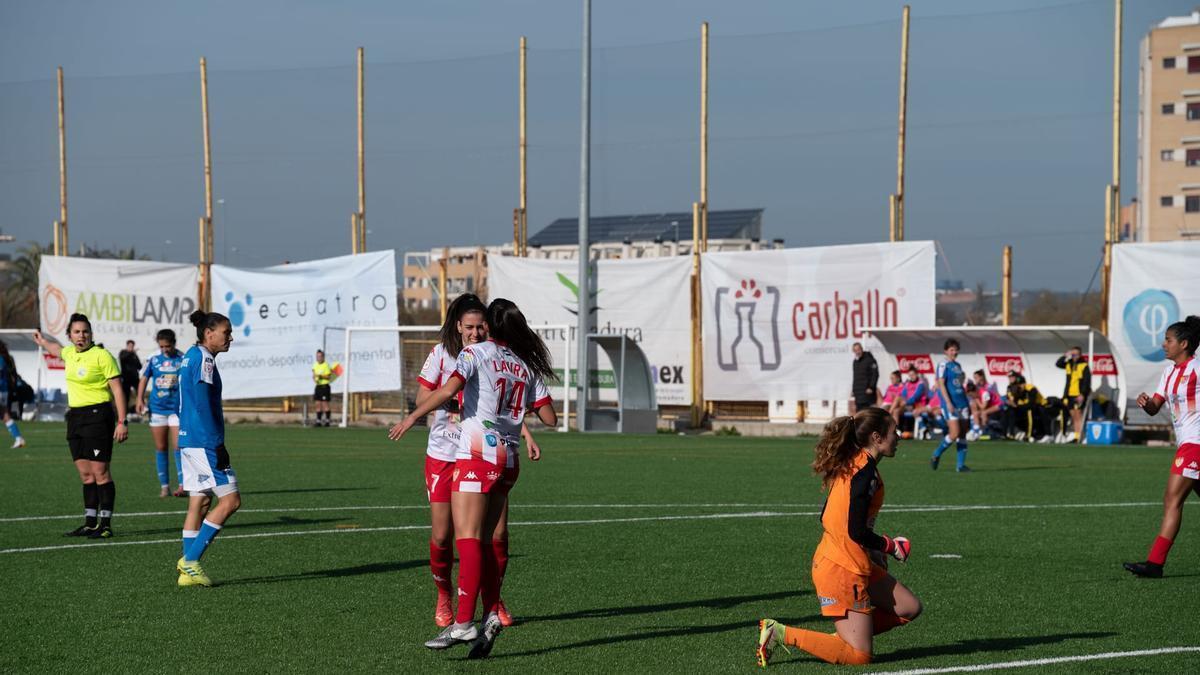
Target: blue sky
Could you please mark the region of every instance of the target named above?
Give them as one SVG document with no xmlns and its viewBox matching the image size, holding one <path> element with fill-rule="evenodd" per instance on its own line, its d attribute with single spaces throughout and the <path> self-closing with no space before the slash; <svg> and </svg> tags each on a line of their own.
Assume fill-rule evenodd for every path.
<svg viewBox="0 0 1200 675">
<path fill-rule="evenodd" d="M 72 241 L 136 247 L 159 259 L 195 261 L 196 220 L 204 208 L 197 59 L 208 57 L 212 103 L 218 261 L 258 266 L 349 252 L 348 218 L 355 204 L 354 48 L 367 52 L 367 206 L 370 247 L 418 250 L 446 244 L 498 243 L 511 237 L 511 210 L 516 204 L 516 43 L 521 34 L 530 40 L 530 228 L 577 213 L 580 3 L 564 0 L 427 2 L 0 2 L 0 228 L 20 240 L 48 240 L 58 205 L 53 68 L 66 68 Z M 710 208 L 765 208 L 765 235 L 796 246 L 877 241 L 886 236 L 886 197 L 894 188 L 900 2 L 692 1 L 660 2 L 594 0 L 593 214 L 687 211 L 697 192 L 699 22 L 712 22 Z M 938 240 L 947 254 L 938 274 L 996 287 L 1003 244 L 1014 245 L 1016 286 L 1083 290 L 1099 261 L 1104 187 L 1109 178 L 1112 1 L 1000 0 L 991 2 L 913 1 L 908 146 L 908 238 Z M 1191 11 L 1191 3 L 1148 0 L 1126 3 L 1122 182 L 1125 198 L 1135 195 L 1137 43 L 1156 21 Z"/>
</svg>

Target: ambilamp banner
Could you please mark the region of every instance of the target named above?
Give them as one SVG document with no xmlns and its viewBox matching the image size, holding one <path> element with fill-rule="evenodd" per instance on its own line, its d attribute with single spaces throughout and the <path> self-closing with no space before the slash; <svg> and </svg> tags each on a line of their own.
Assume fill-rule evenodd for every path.
<svg viewBox="0 0 1200 675">
<path fill-rule="evenodd" d="M 1124 371 L 1127 400 L 1132 401 L 1142 392 L 1153 394 L 1166 363 L 1161 345 L 1167 327 L 1191 314 L 1200 314 L 1200 288 L 1195 285 L 1196 272 L 1200 265 L 1200 242 L 1185 242 L 1142 243 L 1123 243 L 1113 247 L 1113 267 L 1109 309 L 1109 339 Z"/>
<path fill-rule="evenodd" d="M 180 346 L 193 342 L 194 330 L 188 320 L 189 314 L 197 308 L 198 270 L 196 265 L 147 261 L 103 259 L 42 255 L 39 271 L 40 326 L 43 332 L 64 344 L 68 343 L 65 333 L 70 315 L 75 312 L 87 315 L 93 327 L 94 339 L 115 355 L 125 347 L 126 341 L 133 340 L 143 361 L 158 350 L 154 335 L 161 329 L 168 328 L 176 332 Z"/>
<path fill-rule="evenodd" d="M 213 264 L 212 309 L 228 316 L 233 326 L 233 343 L 229 352 L 218 358 L 226 399 L 237 399 L 311 394 L 314 387 L 311 370 L 316 350 L 325 346 L 327 361 L 348 364 L 344 348 L 345 332 L 341 329 L 348 326 L 397 326 L 397 317 L 394 251 L 389 250 L 257 269 L 240 269 Z M 332 383 L 333 392 L 342 392 L 348 375 L 352 392 L 399 389 L 400 370 L 399 343 L 397 333 L 353 333 L 350 359 L 346 374 Z"/>
<path fill-rule="evenodd" d="M 690 332 L 690 258 L 680 257 L 628 260 L 597 260 L 592 293 L 595 331 L 599 333 L 626 335 L 638 343 L 652 365 L 657 400 L 660 405 L 687 405 L 691 403 Z M 577 359 L 576 334 L 578 299 L 578 262 L 574 260 L 549 260 L 488 256 L 488 290 L 490 298 L 507 298 L 519 306 L 532 326 L 569 325 L 567 331 L 539 329 L 559 370 L 564 339 L 569 335 L 572 344 L 570 368 L 575 369 Z M 592 367 L 591 379 L 598 387 L 602 400 L 615 400 L 612 366 L 601 349 Z"/>
<path fill-rule="evenodd" d="M 704 348 L 704 390 L 706 399 L 752 401 L 849 399 L 853 342 L 863 340 L 864 329 L 872 327 L 930 327 L 935 323 L 935 248 L 933 242 L 906 242 L 705 254 L 702 258 L 702 285 Z"/>
</svg>

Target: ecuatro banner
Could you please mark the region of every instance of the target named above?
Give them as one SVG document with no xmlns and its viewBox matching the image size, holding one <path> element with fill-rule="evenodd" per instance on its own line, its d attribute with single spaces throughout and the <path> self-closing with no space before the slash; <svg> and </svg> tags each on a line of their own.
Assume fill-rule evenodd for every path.
<svg viewBox="0 0 1200 675">
<path fill-rule="evenodd" d="M 1161 346 L 1166 328 L 1190 314 L 1200 314 L 1200 289 L 1195 282 L 1200 256 L 1200 242 L 1183 242 L 1143 243 L 1123 243 L 1113 247 L 1113 267 L 1109 309 L 1109 339 L 1124 371 L 1127 399 L 1132 401 L 1142 392 L 1153 393 L 1166 364 L 1165 355 Z"/>
<path fill-rule="evenodd" d="M 829 400 L 849 398 L 852 362 L 851 346 L 871 327 L 933 327 L 935 320 L 935 251 L 934 242 L 905 242 L 709 254 L 702 256 L 704 391 L 708 400 Z"/>
<path fill-rule="evenodd" d="M 226 399 L 236 399 L 310 394 L 313 390 L 312 369 L 316 350 L 325 347 L 327 361 L 347 364 L 344 326 L 396 326 L 397 319 L 394 251 L 389 250 L 257 269 L 240 269 L 213 264 L 212 309 L 228 316 L 233 327 L 233 343 L 229 352 L 218 357 Z M 353 334 L 348 371 L 352 392 L 399 389 L 400 362 L 397 333 L 357 332 Z M 341 393 L 347 379 L 346 375 L 334 381 L 331 389 Z"/>
<path fill-rule="evenodd" d="M 596 263 L 592 294 L 595 331 L 604 334 L 623 334 L 637 342 L 651 364 L 657 400 L 660 405 L 688 405 L 691 401 L 691 350 L 689 298 L 691 260 L 685 257 L 627 260 L 601 260 Z M 550 260 L 489 256 L 488 297 L 510 299 L 521 308 L 531 326 L 568 325 L 568 330 L 539 330 L 551 353 L 555 367 L 561 371 L 561 355 L 568 335 L 571 342 L 570 367 L 574 370 L 577 361 L 576 334 L 578 299 L 578 260 Z M 602 400 L 615 400 L 615 386 L 611 365 L 603 351 L 599 351 L 590 379 L 598 388 Z"/>
<path fill-rule="evenodd" d="M 158 350 L 154 335 L 162 328 L 174 329 L 181 345 L 190 344 L 194 331 L 188 320 L 189 314 L 197 308 L 198 270 L 195 265 L 146 261 L 88 258 L 42 255 L 39 271 L 40 324 L 42 332 L 67 345 L 65 333 L 70 315 L 77 312 L 88 316 L 93 328 L 94 341 L 115 354 L 124 348 L 126 341 L 133 340 L 143 361 Z"/>
</svg>

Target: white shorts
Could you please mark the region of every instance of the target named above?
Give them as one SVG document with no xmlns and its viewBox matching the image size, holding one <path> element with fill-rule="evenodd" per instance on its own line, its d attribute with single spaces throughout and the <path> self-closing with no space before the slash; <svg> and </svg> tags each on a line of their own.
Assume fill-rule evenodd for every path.
<svg viewBox="0 0 1200 675">
<path fill-rule="evenodd" d="M 165 414 L 151 413 L 149 425 L 151 427 L 162 427 L 166 426 L 175 427 L 179 427 L 179 418 L 177 414 Z"/>
<path fill-rule="evenodd" d="M 180 448 L 184 478 L 183 489 L 192 494 L 211 493 L 219 497 L 238 492 L 236 476 L 232 467 L 221 470 L 215 469 L 218 462 L 216 450 L 200 448 Z"/>
</svg>

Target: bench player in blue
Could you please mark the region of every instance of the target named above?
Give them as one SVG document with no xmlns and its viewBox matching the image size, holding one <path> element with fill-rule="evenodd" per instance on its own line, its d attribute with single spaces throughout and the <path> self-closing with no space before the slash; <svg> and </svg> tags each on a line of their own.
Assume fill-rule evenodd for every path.
<svg viewBox="0 0 1200 675">
<path fill-rule="evenodd" d="M 145 415 L 149 411 L 149 424 L 156 450 L 155 454 L 157 473 L 160 484 L 160 499 L 170 495 L 168 447 L 173 451 L 177 470 L 177 488 L 173 495 L 184 498 L 181 454 L 178 448 L 179 416 L 179 392 L 178 375 L 184 354 L 176 348 L 176 337 L 173 330 L 163 329 L 157 332 L 156 339 L 161 351 L 149 358 L 141 375 L 137 392 L 137 407 L 139 414 Z"/>
<path fill-rule="evenodd" d="M 222 404 L 222 382 L 215 363 L 216 355 L 228 350 L 232 340 L 232 328 L 228 318 L 220 313 L 192 312 L 190 320 L 197 330 L 197 342 L 184 356 L 180 371 L 180 425 L 179 440 L 184 469 L 184 488 L 189 492 L 189 503 L 183 529 L 183 555 L 177 562 L 178 586 L 211 586 L 212 582 L 201 567 L 199 561 L 226 521 L 240 506 L 240 496 L 235 475 L 224 442 L 224 426 Z M 214 495 L 218 500 L 216 506 L 209 508 Z"/>
<path fill-rule="evenodd" d="M 930 463 L 932 469 L 937 470 L 942 455 L 952 443 L 956 444 L 957 452 L 957 472 L 971 472 L 965 463 L 967 448 L 965 432 L 970 419 L 970 410 L 969 401 L 964 388 L 965 374 L 961 366 L 957 361 L 960 346 L 957 340 L 950 338 L 945 341 L 944 346 L 945 359 L 937 366 L 936 387 L 940 394 L 943 417 L 947 422 L 947 432 L 933 454 Z"/>
</svg>

